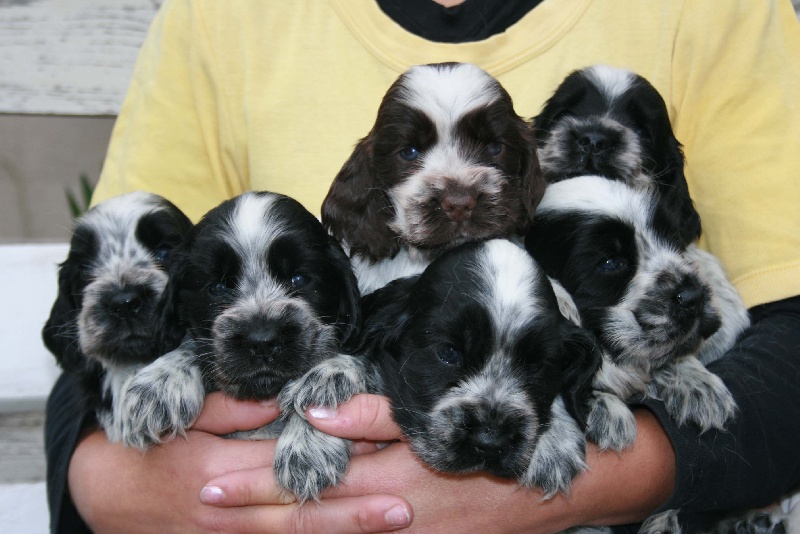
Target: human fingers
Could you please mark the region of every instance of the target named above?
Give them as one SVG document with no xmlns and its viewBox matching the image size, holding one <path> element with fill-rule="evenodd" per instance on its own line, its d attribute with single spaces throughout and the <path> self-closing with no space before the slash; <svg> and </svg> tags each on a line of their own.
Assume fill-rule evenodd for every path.
<svg viewBox="0 0 800 534">
<path fill-rule="evenodd" d="M 273 421 L 279 416 L 280 412 L 274 399 L 262 402 L 237 400 L 218 392 L 214 392 L 207 395 L 201 412 L 192 428 L 198 430 L 219 435 L 226 434 L 242 430 L 250 430 L 259 428 Z"/>
<path fill-rule="evenodd" d="M 211 527 L 215 530 L 238 532 L 281 532 L 340 534 L 351 533 L 373 533 L 397 530 L 409 526 L 413 519 L 413 512 L 409 503 L 402 498 L 386 495 L 370 495 L 370 496 L 327 499 L 317 503 L 311 502 L 301 505 L 295 504 L 264 506 L 245 506 L 227 509 L 217 514 L 211 514 L 215 522 Z"/>
<path fill-rule="evenodd" d="M 211 480 L 203 487 L 200 493 L 200 501 L 204 504 L 222 507 L 234 507 L 254 505 L 287 504 L 297 501 L 294 495 L 281 489 L 276 483 L 271 468 L 262 468 L 243 470 L 226 473 Z"/>
<path fill-rule="evenodd" d="M 306 412 L 308 421 L 318 429 L 328 434 L 352 440 L 364 439 L 378 441 L 389 441 L 401 438 L 401 431 L 391 417 L 391 408 L 388 398 L 379 395 L 361 394 L 355 396 L 349 401 L 334 408 L 319 406 L 312 406 Z"/>
</svg>

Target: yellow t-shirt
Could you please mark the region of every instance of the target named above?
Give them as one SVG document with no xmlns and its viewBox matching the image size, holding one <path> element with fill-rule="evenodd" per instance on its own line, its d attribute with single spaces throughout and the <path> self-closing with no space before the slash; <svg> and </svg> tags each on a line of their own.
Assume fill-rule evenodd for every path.
<svg viewBox="0 0 800 534">
<path fill-rule="evenodd" d="M 545 0 L 508 30 L 483 41 L 459 44 L 433 43 L 409 33 L 386 16 L 373 0 L 166 0 L 142 48 L 129 92 L 119 115 L 94 202 L 134 189 L 150 190 L 171 199 L 194 220 L 221 201 L 249 189 L 277 191 L 295 197 L 316 215 L 332 180 L 358 140 L 370 130 L 382 95 L 399 74 L 411 65 L 444 61 L 474 62 L 498 78 L 513 97 L 518 114 L 534 117 L 558 84 L 572 70 L 600 62 L 630 69 L 646 77 L 665 97 L 677 137 L 684 145 L 689 186 L 704 225 L 701 244 L 719 257 L 748 306 L 800 294 L 800 27 L 788 1 L 744 0 L 739 2 L 591 0 Z"/>
</svg>

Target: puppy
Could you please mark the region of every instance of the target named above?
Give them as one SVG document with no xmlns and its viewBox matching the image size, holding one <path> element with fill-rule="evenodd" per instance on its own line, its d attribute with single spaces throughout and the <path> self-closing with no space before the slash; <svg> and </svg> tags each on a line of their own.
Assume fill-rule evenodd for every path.
<svg viewBox="0 0 800 534">
<path fill-rule="evenodd" d="M 573 478 L 585 468 L 585 439 L 583 435 L 592 380 L 601 360 L 592 335 L 568 320 L 559 312 L 559 302 L 549 279 L 523 248 L 504 239 L 465 245 L 442 254 L 420 275 L 395 281 L 363 299 L 365 322 L 363 333 L 366 350 L 378 371 L 378 387 L 391 399 L 393 415 L 407 437 L 413 451 L 425 462 L 439 471 L 461 473 L 483 471 L 543 489 L 548 496 L 569 490 Z"/>
<path fill-rule="evenodd" d="M 418 273 L 441 252 L 462 243 L 500 237 L 522 236 L 529 225 L 531 215 L 542 194 L 544 183 L 541 178 L 529 126 L 514 111 L 511 97 L 492 76 L 472 64 L 446 63 L 412 67 L 394 82 L 380 104 L 375 123 L 368 135 L 360 141 L 336 177 L 322 206 L 322 221 L 326 228 L 343 243 L 350 256 L 363 294 L 367 294 L 393 279 Z"/>
<path fill-rule="evenodd" d="M 158 336 L 158 306 L 164 292 L 172 253 L 191 226 L 189 219 L 176 207 L 164 198 L 146 192 L 134 192 L 106 200 L 88 211 L 76 221 L 72 234 L 68 256 L 59 268 L 58 279 L 59 292 L 42 332 L 43 341 L 65 371 L 79 376 L 87 406 L 95 411 L 98 421 L 113 442 L 121 439 L 121 422 L 117 402 L 123 381 L 134 372 L 178 344 L 180 337 Z"/>
<path fill-rule="evenodd" d="M 205 392 L 217 389 L 237 399 L 265 400 L 277 396 L 283 388 L 321 362 L 336 358 L 340 345 L 357 332 L 360 323 L 359 292 L 349 261 L 339 244 L 324 229 L 317 219 L 296 201 L 280 194 L 249 192 L 223 203 L 205 215 L 175 252 L 161 317 L 165 327 L 189 332 L 185 343 L 177 350 L 144 369 L 127 384 L 125 405 L 130 423 L 130 444 L 143 447 L 184 431 L 200 411 Z M 282 404 L 285 426 L 276 451 L 276 464 L 290 463 L 290 471 L 276 470 L 279 483 L 302 499 L 308 498 L 303 476 L 313 477 L 313 467 L 300 463 L 292 451 L 315 448 L 321 452 L 332 438 L 314 430 L 301 416 L 293 413 L 294 398 Z M 282 425 L 259 432 L 233 435 L 253 439 L 275 437 Z M 312 390 L 307 396 L 309 403 L 321 403 Z M 314 466 L 323 460 L 315 457 Z"/>
<path fill-rule="evenodd" d="M 602 447 L 620 450 L 634 443 L 636 429 L 632 414 L 623 401 L 634 401 L 645 395 L 661 398 L 679 425 L 691 421 L 702 429 L 721 428 L 734 416 L 735 403 L 722 381 L 703 366 L 724 354 L 749 322 L 747 312 L 734 288 L 727 281 L 720 265 L 711 255 L 691 246 L 687 251 L 678 232 L 662 213 L 664 206 L 656 201 L 653 193 L 602 177 L 588 176 L 561 181 L 549 186 L 537 211 L 532 232 L 526 237 L 526 246 L 548 274 L 558 280 L 571 295 L 583 325 L 595 333 L 603 349 L 604 363 L 596 378 L 593 404 L 588 423 L 588 437 Z"/>
<path fill-rule="evenodd" d="M 658 91 L 644 78 L 630 71 L 603 65 L 596 65 L 570 73 L 565 79 L 532 122 L 543 176 L 550 183 L 577 176 L 596 175 L 625 182 L 634 187 L 653 187 L 657 192 L 659 201 L 671 207 L 664 214 L 671 217 L 684 245 L 695 241 L 701 232 L 700 218 L 690 198 L 684 172 L 684 158 L 680 144 L 674 135 L 665 103 Z"/>
</svg>

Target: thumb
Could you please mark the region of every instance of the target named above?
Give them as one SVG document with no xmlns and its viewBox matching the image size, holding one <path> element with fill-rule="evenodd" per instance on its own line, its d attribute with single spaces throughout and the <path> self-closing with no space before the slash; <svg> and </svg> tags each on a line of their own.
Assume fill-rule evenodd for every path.
<svg viewBox="0 0 800 534">
<path fill-rule="evenodd" d="M 391 417 L 391 406 L 388 398 L 379 395 L 367 394 L 355 395 L 350 401 L 333 408 L 322 406 L 312 406 L 306 412 L 307 419 L 316 428 L 330 435 L 352 440 L 364 440 L 387 441 L 399 439 L 402 433 L 400 429 Z"/>
<path fill-rule="evenodd" d="M 242 401 L 226 396 L 219 392 L 212 392 L 206 396 L 203 408 L 192 428 L 210 433 L 220 435 L 227 434 L 237 431 L 251 430 L 259 428 L 273 421 L 279 416 L 280 412 L 274 399 L 265 402 L 247 401 Z"/>
</svg>

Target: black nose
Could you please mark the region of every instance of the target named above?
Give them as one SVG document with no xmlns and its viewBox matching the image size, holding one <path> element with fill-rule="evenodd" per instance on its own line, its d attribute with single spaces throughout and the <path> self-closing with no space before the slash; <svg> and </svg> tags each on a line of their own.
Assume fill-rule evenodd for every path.
<svg viewBox="0 0 800 534">
<path fill-rule="evenodd" d="M 450 191 L 444 193 L 441 198 L 440 205 L 448 217 L 455 222 L 463 222 L 469 219 L 476 204 L 476 198 L 471 193 L 456 191 Z"/>
<path fill-rule="evenodd" d="M 682 309 L 690 311 L 700 311 L 705 295 L 705 291 L 702 285 L 697 281 L 693 279 L 689 279 L 680 287 L 675 295 L 675 300 Z"/>
<path fill-rule="evenodd" d="M 252 330 L 246 335 L 243 341 L 247 350 L 255 357 L 263 358 L 268 360 L 272 358 L 279 349 L 281 345 L 278 329 L 271 325 L 267 325 Z"/>
<path fill-rule="evenodd" d="M 484 458 L 497 459 L 504 457 L 508 452 L 508 448 L 512 440 L 510 435 L 506 432 L 503 432 L 494 427 L 482 426 L 474 431 L 472 435 L 471 443 L 475 451 Z"/>
<path fill-rule="evenodd" d="M 581 151 L 586 154 L 597 155 L 601 155 L 605 153 L 611 148 L 612 144 L 611 138 L 604 132 L 595 130 L 591 130 L 578 135 L 576 141 Z"/>
<path fill-rule="evenodd" d="M 108 303 L 111 313 L 120 318 L 132 318 L 137 316 L 141 310 L 143 301 L 141 296 L 138 292 L 131 290 L 121 290 L 111 296 Z"/>
</svg>

